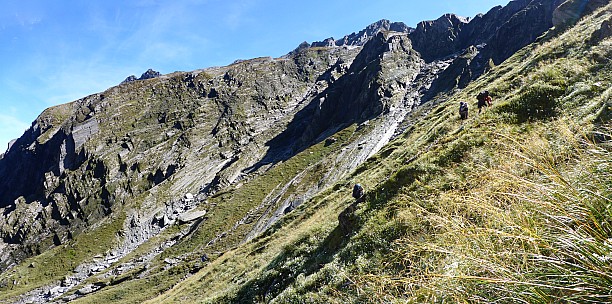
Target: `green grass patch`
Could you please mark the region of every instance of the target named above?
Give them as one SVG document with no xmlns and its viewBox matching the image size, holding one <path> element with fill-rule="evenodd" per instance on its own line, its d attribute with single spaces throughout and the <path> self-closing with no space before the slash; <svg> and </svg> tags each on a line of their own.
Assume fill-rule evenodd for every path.
<svg viewBox="0 0 612 304">
<path fill-rule="evenodd" d="M 519 123 L 537 120 L 541 120 L 554 117 L 558 115 L 558 98 L 562 96 L 565 92 L 564 88 L 557 86 L 538 82 L 526 88 L 517 96 L 508 101 L 508 102 L 497 107 L 497 111 L 504 113 L 508 113 L 512 114 L 512 119 Z"/>
<path fill-rule="evenodd" d="M 319 183 L 317 176 L 321 177 L 327 168 L 316 164 L 326 157 L 337 152 L 339 146 L 348 141 L 356 130 L 356 126 L 353 125 L 333 135 L 338 140 L 334 144 L 327 146 L 322 142 L 312 146 L 284 162 L 276 165 L 245 183 L 229 191 L 217 194 L 210 199 L 208 203 L 216 206 L 210 209 L 207 219 L 193 235 L 186 241 L 168 250 L 168 256 L 182 252 L 201 251 L 207 243 L 218 235 L 227 231 L 251 210 L 260 204 L 267 198 L 269 199 L 286 185 L 298 174 L 305 170 L 307 171 L 304 179 L 299 182 L 301 183 L 288 188 L 300 194 L 299 189 L 307 188 Z M 238 244 L 246 235 L 252 226 L 251 223 L 244 223 L 231 233 L 229 233 L 216 244 L 207 248 L 207 252 L 224 251 Z M 289 196 L 291 192 L 285 192 L 284 197 Z M 254 214 L 253 218 L 258 218 L 258 214 Z"/>
<path fill-rule="evenodd" d="M 0 279 L 7 284 L 0 289 L 0 300 L 7 300 L 31 290 L 48 284 L 55 283 L 61 280 L 66 276 L 71 274 L 75 267 L 89 260 L 94 256 L 98 254 L 104 254 L 116 245 L 118 241 L 118 232 L 122 230 L 126 215 L 122 214 L 106 222 L 97 227 L 80 234 L 66 244 L 58 246 L 39 255 L 28 259 L 8 272 L 1 274 Z"/>
</svg>

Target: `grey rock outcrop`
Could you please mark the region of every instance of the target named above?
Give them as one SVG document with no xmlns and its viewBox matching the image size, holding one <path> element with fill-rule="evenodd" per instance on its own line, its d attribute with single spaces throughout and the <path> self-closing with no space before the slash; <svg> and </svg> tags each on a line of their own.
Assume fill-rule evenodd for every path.
<svg viewBox="0 0 612 304">
<path fill-rule="evenodd" d="M 420 22 L 416 29 L 409 34 L 414 48 L 426 62 L 459 58 L 471 48 L 476 47 L 477 53 L 470 52 L 468 67 L 461 68 L 462 80 L 456 81 L 449 81 L 447 87 L 437 86 L 438 90 L 445 91 L 454 88 L 453 84 L 460 88 L 470 81 L 482 75 L 489 66 L 489 62 L 499 64 L 523 47 L 533 42 L 543 33 L 552 27 L 552 18 L 553 12 L 558 5 L 557 0 L 514 0 L 504 7 L 499 6 L 492 9 L 485 14 L 481 14 L 471 19 L 468 19 L 451 14 L 444 15 L 436 20 Z M 451 68 L 457 69 L 458 60 Z M 463 60 L 462 65 L 468 63 Z"/>
<path fill-rule="evenodd" d="M 199 210 L 194 210 L 179 214 L 178 219 L 179 223 L 188 223 L 194 221 L 203 217 L 207 214 L 205 210 L 197 211 Z"/>
<path fill-rule="evenodd" d="M 6 152 L 8 152 L 17 140 L 18 139 L 14 139 L 10 141 L 8 142 L 10 143 L 8 143 Z"/>
<path fill-rule="evenodd" d="M 567 0 L 559 5 L 554 11 L 553 16 L 552 22 L 555 27 L 566 27 L 574 24 L 581 18 L 592 13 L 599 8 L 610 3 L 606 0 Z"/>
<path fill-rule="evenodd" d="M 508 16 L 509 12 L 513 14 L 508 18 L 500 22 L 501 26 L 496 27 L 494 31 L 484 35 L 491 37 L 483 42 L 486 44 L 481 52 L 471 65 L 471 67 L 475 72 L 474 74 L 479 76 L 487 67 L 489 60 L 492 60 L 495 65 L 499 64 L 504 61 L 517 51 L 536 40 L 541 35 L 552 27 L 552 13 L 556 6 L 556 0 L 544 0 L 522 1 L 516 0 L 511 2 L 507 6 L 494 15 Z M 486 23 L 482 24 L 475 24 L 475 26 L 483 26 L 487 27 Z M 525 2 L 525 6 L 519 6 L 517 5 Z"/>
<path fill-rule="evenodd" d="M 594 32 L 593 33 L 591 37 L 589 42 L 592 44 L 596 44 L 605 39 L 612 37 L 612 19 L 608 19 L 603 22 L 599 29 Z"/>
<path fill-rule="evenodd" d="M 158 77 L 162 75 L 161 73 L 153 70 L 152 69 L 148 69 L 147 71 L 143 73 L 139 79 L 140 80 L 150 79 Z"/>
<path fill-rule="evenodd" d="M 383 19 L 370 25 L 359 32 L 344 36 L 343 38 L 336 40 L 333 38 L 328 38 L 320 42 L 313 42 L 310 47 L 321 47 L 344 46 L 363 46 L 373 37 L 382 31 L 387 32 L 389 31 L 403 33 L 408 33 L 413 30 L 402 22 L 391 22 L 388 20 Z"/>
<path fill-rule="evenodd" d="M 120 83 L 126 83 L 136 81 L 139 79 L 134 75 L 131 75 L 129 76 L 123 81 Z"/>
<path fill-rule="evenodd" d="M 155 78 L 162 76 L 163 75 L 159 72 L 153 70 L 153 69 L 149 69 L 145 72 L 138 78 L 134 75 L 129 76 L 123 81 L 120 83 L 127 83 L 140 80 L 143 80 Z"/>
<path fill-rule="evenodd" d="M 422 58 L 428 62 L 446 57 L 461 51 L 466 43 L 462 41 L 460 36 L 462 28 L 468 23 L 468 20 L 454 14 L 446 14 L 433 21 L 423 21 L 418 24 L 416 29 L 410 34 L 410 38 L 414 46 L 414 49 L 420 52 Z"/>
</svg>

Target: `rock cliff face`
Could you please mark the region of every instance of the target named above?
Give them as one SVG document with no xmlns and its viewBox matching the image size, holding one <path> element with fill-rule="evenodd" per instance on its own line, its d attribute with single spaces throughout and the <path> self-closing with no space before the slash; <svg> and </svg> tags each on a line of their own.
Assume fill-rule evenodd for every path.
<svg viewBox="0 0 612 304">
<path fill-rule="evenodd" d="M 171 236 L 157 245 L 188 256 L 190 252 L 220 252 L 258 235 L 281 217 L 355 168 L 417 119 L 412 113 L 416 107 L 425 111 L 435 104 L 440 93 L 465 86 L 484 72 L 489 62 L 499 63 L 549 29 L 557 3 L 552 0 L 517 0 L 469 20 L 450 14 L 436 20 L 419 23 L 416 29 L 383 20 L 339 40 L 332 39 L 303 45 L 282 58 L 260 58 L 237 62 L 229 66 L 163 75 L 150 70 L 137 79 L 133 77 L 104 92 L 46 110 L 0 160 L 0 270 L 9 270 L 26 258 L 70 242 L 86 231 L 96 231 L 102 224 L 120 220 L 120 230 L 114 231 L 111 261 L 125 257 L 154 237 L 167 233 Z M 133 267 L 144 267 L 160 251 L 141 249 L 146 252 L 130 262 Z M 51 299 L 71 289 L 52 289 L 48 285 L 33 292 Z M 77 270 L 63 285 L 75 286 L 88 276 Z M 190 240 L 199 238 L 206 245 L 193 245 Z M 115 269 L 119 275 L 129 270 Z"/>
<path fill-rule="evenodd" d="M 344 36 L 342 39 L 336 40 L 332 37 L 319 42 L 314 42 L 309 46 L 314 47 L 322 47 L 345 46 L 363 46 L 373 37 L 382 32 L 386 32 L 390 31 L 395 32 L 408 33 L 413 30 L 402 22 L 392 22 L 384 19 L 370 25 L 359 32 Z"/>
<path fill-rule="evenodd" d="M 462 74 L 472 80 L 481 75 L 491 62 L 498 65 L 524 46 L 534 41 L 541 34 L 553 26 L 552 19 L 553 13 L 558 6 L 558 0 L 514 0 L 504 7 L 499 6 L 492 9 L 487 13 L 479 15 L 470 20 L 451 14 L 445 15 L 434 21 L 426 21 L 419 23 L 416 29 L 409 34 L 415 48 L 426 62 L 452 58 L 456 58 L 470 48 L 476 47 L 476 51 L 468 62 L 463 62 L 466 66 Z M 455 84 L 462 88 L 467 82 L 460 81 Z M 447 90 L 451 87 L 445 87 L 438 87 L 439 90 Z"/>
<path fill-rule="evenodd" d="M 610 2 L 606 0 L 567 0 L 562 3 L 554 12 L 552 22 L 555 27 L 566 27 L 575 24 L 578 20 L 584 16 L 592 13 L 599 8 L 604 6 Z"/>
</svg>

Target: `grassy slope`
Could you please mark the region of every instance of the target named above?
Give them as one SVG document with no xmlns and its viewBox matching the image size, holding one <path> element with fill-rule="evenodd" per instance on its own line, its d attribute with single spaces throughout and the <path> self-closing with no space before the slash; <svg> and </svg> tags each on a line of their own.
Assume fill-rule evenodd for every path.
<svg viewBox="0 0 612 304">
<path fill-rule="evenodd" d="M 237 222 L 252 206 L 253 202 L 259 201 L 277 185 L 287 183 L 294 173 L 306 170 L 312 175 L 316 175 L 320 173 L 313 164 L 326 157 L 330 157 L 334 150 L 350 141 L 350 137 L 358 133 L 354 126 L 350 126 L 334 135 L 337 141 L 334 145 L 328 146 L 323 142 L 313 146 L 300 153 L 295 157 L 283 163 L 273 167 L 264 174 L 229 192 L 225 192 L 211 198 L 209 202 L 227 205 L 231 207 L 214 209 L 208 215 L 208 220 L 201 225 L 200 229 L 178 244 L 168 249 L 153 262 L 151 269 L 146 270 L 151 274 L 138 279 L 134 278 L 140 273 L 130 274 L 132 278 L 125 282 L 114 283 L 114 281 L 122 281 L 121 277 L 101 280 L 94 278 L 85 283 L 104 283 L 105 289 L 87 297 L 78 299 L 76 303 L 94 303 L 107 302 L 138 303 L 154 297 L 170 288 L 183 278 L 201 267 L 199 259 L 202 254 L 206 253 L 212 260 L 216 259 L 217 252 L 227 250 L 227 246 L 238 243 L 253 225 L 240 225 L 236 230 L 213 245 L 207 245 L 208 241 L 212 239 L 230 224 Z M 130 257 L 136 256 L 166 239 L 172 233 L 168 233 L 161 237 L 152 239 L 134 252 Z M 163 261 L 165 257 L 173 257 L 181 255 L 186 262 L 167 269 Z M 318 181 L 304 178 L 297 187 L 305 186 L 310 187 Z M 136 269 L 137 273 L 143 269 Z"/>
<path fill-rule="evenodd" d="M 610 147 L 588 141 L 601 122 L 609 124 L 612 44 L 609 39 L 592 46 L 584 43 L 602 21 L 611 15 L 609 6 L 605 13 L 581 23 L 571 30 L 556 37 L 545 37 L 543 43 L 526 48 L 461 92 L 454 95 L 346 179 L 293 212 L 264 235 L 245 245 L 228 252 L 191 277 L 151 302 L 331 302 L 458 301 L 547 302 L 570 296 L 582 302 L 610 288 L 610 227 Z M 482 89 L 493 91 L 495 106 L 479 116 L 472 101 L 471 118 L 465 122 L 459 121 L 456 109 L 459 100 L 471 100 Z M 363 183 L 368 191 L 367 202 L 360 204 L 348 218 L 351 224 L 343 228 L 336 218 L 351 202 L 349 190 L 353 182 Z"/>
<path fill-rule="evenodd" d="M 0 293 L 0 302 L 7 301 L 12 298 L 23 294 L 29 291 L 63 279 L 66 275 L 71 273 L 76 266 L 82 263 L 91 261 L 93 256 L 107 252 L 108 248 L 112 248 L 119 241 L 115 232 L 120 230 L 126 217 L 120 210 L 118 216 L 102 222 L 81 234 L 72 242 L 69 244 L 56 247 L 37 256 L 28 259 L 13 269 L 8 273 L 2 274 L 14 283 L 4 288 Z"/>
<path fill-rule="evenodd" d="M 79 302 L 141 302 L 159 295 L 153 302 L 364 302 L 466 300 L 487 302 L 500 299 L 550 302 L 551 296 L 568 296 L 567 285 L 576 297 L 584 297 L 576 282 L 558 275 L 572 272 L 557 266 L 568 265 L 578 269 L 602 269 L 603 277 L 589 272 L 582 276 L 603 290 L 608 287 L 606 258 L 610 256 L 606 214 L 599 215 L 600 205 L 609 206 L 609 152 L 581 139 L 589 137 L 598 121 L 609 120 L 612 46 L 609 40 L 592 47 L 583 43 L 610 13 L 607 13 L 539 46 L 528 47 L 463 91 L 452 96 L 347 178 L 288 215 L 265 234 L 212 260 L 207 266 L 181 283 L 176 283 L 199 268 L 193 261 L 162 271 L 164 257 L 189 252 L 195 257 L 234 242 L 246 232 L 241 230 L 217 247 L 203 248 L 203 242 L 220 232 L 212 228 L 241 219 L 244 212 L 216 214 L 208 229 L 202 230 L 162 256 L 150 271 L 158 273 L 142 279 L 132 279 L 83 298 Z M 250 200 L 256 201 L 288 178 L 283 169 L 293 174 L 333 152 L 321 143 L 236 190 L 213 198 L 246 211 Z M 62 254 L 51 258 L 55 250 L 37 257 L 34 266 L 49 262 L 60 266 L 64 254 L 79 253 L 72 261 L 84 261 L 86 252 L 104 252 L 100 248 L 88 249 L 91 244 L 109 246 L 116 241 L 113 233 L 85 233 L 74 241 L 77 251 L 61 250 Z M 27 277 L 37 285 L 26 285 L 28 290 L 60 279 L 74 267 L 67 264 L 56 271 L 45 267 L 28 268 L 25 262 L 10 278 Z M 479 116 L 472 101 L 471 118 L 465 122 L 458 121 L 457 108 L 458 100 L 471 100 L 482 89 L 493 91 L 496 106 Z M 350 189 L 354 182 L 363 183 L 368 191 L 368 200 L 347 216 L 350 225 L 340 226 L 337 217 L 351 204 Z M 570 248 L 590 257 L 591 265 L 579 265 L 562 248 Z M 26 289 L 11 285 L 3 290 L 0 300 L 23 293 Z M 584 210 L 596 210 L 593 221 L 584 220 Z M 341 142 L 353 133 L 352 127 L 339 136 Z M 106 240 L 96 240 L 97 235 L 114 236 Z M 568 225 L 564 220 L 569 218 L 578 224 Z M 154 247 L 160 241 L 152 240 L 149 245 Z M 121 229 L 108 224 L 113 232 Z M 571 241 L 558 235 L 571 235 Z M 580 242 L 586 238 L 594 242 Z"/>
<path fill-rule="evenodd" d="M 316 187 L 329 159 L 334 159 L 333 154 L 339 153 L 340 148 L 361 132 L 353 125 L 335 134 L 337 141 L 334 145 L 317 144 L 291 159 L 268 170 L 266 174 L 231 190 L 223 192 L 208 200 L 208 220 L 203 222 L 195 232 L 157 258 L 147 273 L 157 273 L 142 280 L 131 280 L 145 271 L 140 268 L 120 276 L 110 275 L 111 269 L 88 279 L 70 293 L 87 284 L 104 285 L 105 289 L 92 297 L 95 303 L 98 299 L 117 301 L 127 301 L 140 302 L 168 289 L 185 276 L 199 267 L 199 258 L 204 252 L 215 259 L 219 251 L 224 251 L 241 241 L 254 223 L 244 223 L 211 246 L 205 244 L 216 236 L 231 229 L 234 224 L 239 221 L 267 195 L 279 192 L 278 186 L 288 183 L 297 172 L 307 172 L 283 194 L 282 199 L 301 194 L 301 190 Z M 146 178 L 148 172 L 155 169 L 161 158 L 158 154 L 172 149 L 163 146 L 175 144 L 176 133 L 171 139 L 166 139 L 165 132 L 143 126 L 135 128 L 141 132 L 137 134 L 126 133 L 137 124 L 156 126 L 158 124 L 144 123 L 157 119 L 155 115 L 163 113 L 170 117 L 168 125 L 173 125 L 173 119 L 193 114 L 205 116 L 200 105 L 206 101 L 192 91 L 186 90 L 185 95 L 166 97 L 173 102 L 157 103 L 150 101 L 155 88 L 162 87 L 158 91 L 164 92 L 173 90 L 166 88 L 183 85 L 182 74 L 167 80 L 152 79 L 153 85 L 147 85 L 143 82 L 136 82 L 123 85 L 105 92 L 107 101 L 120 104 L 115 110 L 100 117 L 102 121 L 120 121 L 121 123 L 101 124 L 107 128 L 100 132 L 100 136 L 89 143 L 93 147 L 104 142 L 115 142 L 127 138 L 135 152 L 120 158 L 132 172 L 135 182 L 134 191 L 143 191 L 152 185 Z M 46 267 L 28 267 L 30 260 L 17 267 L 15 271 L 0 274 L 0 300 L 15 300 L 19 296 L 34 289 L 51 284 L 58 284 L 60 280 L 71 275 L 75 265 L 92 260 L 92 256 L 106 253 L 120 241 L 116 236 L 123 235 L 121 222 L 127 217 L 123 216 L 111 225 L 90 227 L 88 234 L 79 235 L 62 246 L 42 255 L 31 259 L 35 265 L 55 264 L 51 270 Z M 172 234 L 189 228 L 189 225 L 177 225 L 159 237 L 153 238 L 120 262 L 138 258 L 172 238 Z M 154 196 L 159 201 L 168 201 L 167 193 L 172 185 L 164 182 L 155 188 L 155 193 L 149 196 L 148 192 L 143 193 L 133 200 L 129 200 L 127 210 L 134 206 L 141 206 L 142 201 Z M 65 121 L 68 109 L 73 107 L 73 103 L 48 109 L 40 119 L 53 121 Z M 104 152 L 107 163 L 113 164 L 118 161 L 117 156 L 123 149 L 118 143 L 113 150 L 107 148 Z M 197 131 L 189 130 L 194 142 L 207 142 L 198 137 L 210 133 L 206 124 L 200 123 Z M 164 257 L 176 257 L 188 261 L 165 271 Z M 290 99 L 293 94 L 301 95 L 305 84 L 296 81 L 295 86 L 283 89 L 293 93 L 282 96 Z M 184 103 L 186 109 L 171 112 L 165 107 L 177 103 Z M 305 53 L 306 60 L 314 60 L 322 55 L 315 51 Z M 266 78 L 257 70 L 258 78 L 248 80 L 258 82 Z M 211 76 L 203 71 L 197 77 L 209 80 Z M 264 85 L 262 94 L 274 94 L 274 90 L 270 91 Z M 91 249 L 92 242 L 99 242 L 95 248 Z M 71 247 L 80 248 L 75 255 Z M 316 74 L 307 69 L 308 77 Z M 324 54 L 323 61 L 332 58 Z M 240 99 L 231 101 L 241 105 Z M 291 67 L 283 67 L 286 73 Z M 131 170 L 133 166 L 138 166 L 138 170 Z M 148 158 L 142 156 L 145 151 Z M 271 110 L 278 110 L 275 105 Z M 270 87 L 276 84 L 271 81 Z"/>
</svg>

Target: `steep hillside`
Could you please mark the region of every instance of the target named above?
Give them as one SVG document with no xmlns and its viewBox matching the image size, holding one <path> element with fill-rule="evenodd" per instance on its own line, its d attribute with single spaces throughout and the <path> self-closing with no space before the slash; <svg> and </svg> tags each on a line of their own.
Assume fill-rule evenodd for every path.
<svg viewBox="0 0 612 304">
<path fill-rule="evenodd" d="M 286 302 L 488 300 L 509 297 L 545 295 L 559 296 L 567 284 L 560 279 L 558 289 L 541 282 L 562 252 L 555 243 L 558 232 L 548 223 L 571 213 L 562 207 L 570 194 L 588 195 L 575 201 L 579 211 L 590 194 L 602 203 L 609 202 L 608 134 L 595 132 L 609 119 L 610 7 L 566 30 L 560 27 L 550 31 L 559 1 L 515 1 L 470 20 L 451 15 L 421 24 L 415 29 L 384 20 L 343 39 L 302 45 L 282 58 L 261 58 L 237 62 L 229 66 L 162 75 L 149 71 L 104 92 L 46 110 L 0 159 L 0 269 L 0 301 L 17 302 L 75 301 L 96 303 L 118 301 Z M 494 107 L 477 116 L 473 97 L 485 88 L 493 93 Z M 364 184 L 368 193 L 364 203 L 352 203 L 349 192 L 354 183 Z M 459 122 L 455 111 L 459 100 L 470 100 L 471 119 Z M 589 180 L 588 172 L 599 175 L 585 189 L 557 188 Z M 451 38 L 443 50 L 426 44 Z M 508 47 L 507 32 L 518 31 Z M 537 43 L 512 54 L 537 39 Z"/>
<path fill-rule="evenodd" d="M 608 6 L 568 31 L 551 31 L 534 44 L 522 50 L 462 91 L 452 95 L 341 182 L 311 200 L 251 243 L 228 252 L 202 270 L 151 302 L 193 301 L 210 303 L 289 302 L 330 303 L 385 302 L 466 302 L 548 303 L 552 302 L 599 303 L 611 301 L 610 256 L 612 185 L 612 128 L 610 121 L 612 110 L 612 44 L 610 27 L 612 6 Z M 492 91 L 494 106 L 477 115 L 474 96 L 482 90 Z M 365 203 L 353 203 L 350 192 L 353 183 L 363 183 L 368 191 Z M 461 121 L 457 113 L 457 103 L 468 99 L 472 108 L 469 120 Z"/>
</svg>

